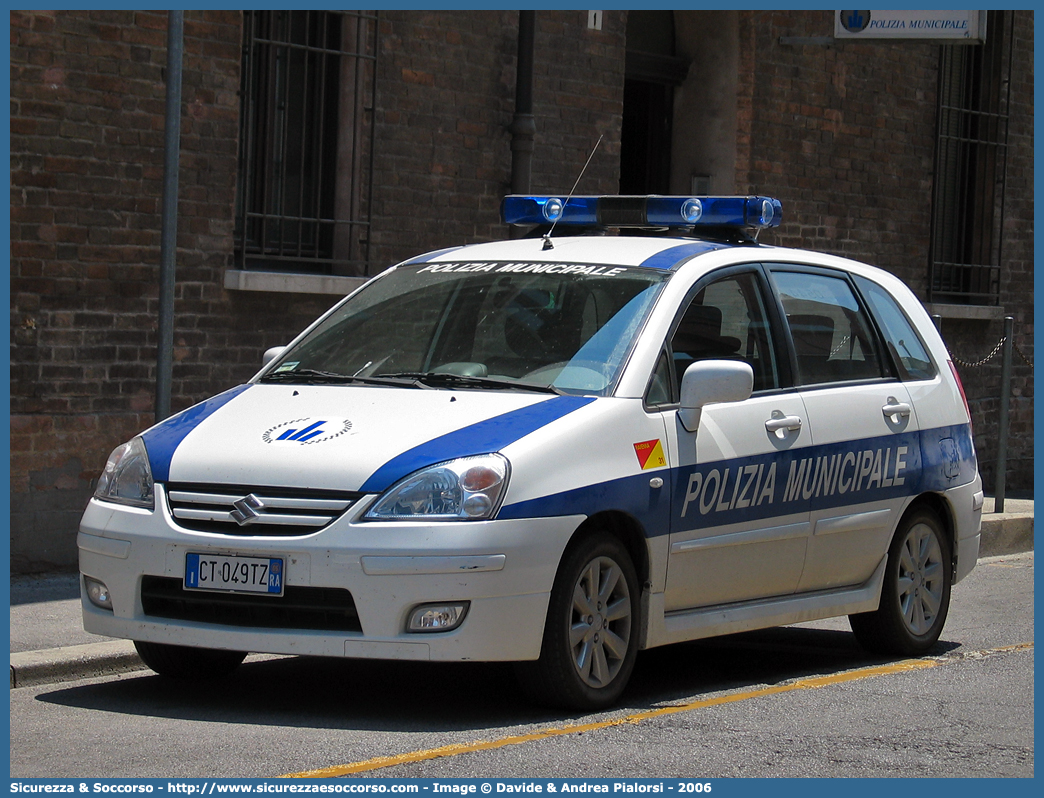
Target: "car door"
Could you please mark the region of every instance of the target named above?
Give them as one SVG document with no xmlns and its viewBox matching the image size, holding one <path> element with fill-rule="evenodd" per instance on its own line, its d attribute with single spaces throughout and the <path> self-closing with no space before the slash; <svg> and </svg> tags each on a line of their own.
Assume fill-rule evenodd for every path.
<svg viewBox="0 0 1044 798">
<path fill-rule="evenodd" d="M 799 467 L 801 492 L 810 502 L 811 534 L 798 590 L 802 592 L 859 584 L 869 580 L 887 552 L 891 536 L 910 491 L 915 488 L 920 471 L 920 452 L 916 411 L 906 385 L 893 374 L 891 361 L 880 341 L 876 329 L 847 276 L 842 272 L 787 266 L 771 266 L 770 271 L 787 323 L 795 357 L 795 374 L 812 434 L 813 449 Z"/>
<path fill-rule="evenodd" d="M 675 404 L 682 374 L 693 361 L 711 359 L 737 359 L 749 362 L 754 372 L 754 393 L 746 401 L 708 405 L 703 409 L 698 429 L 691 432 L 682 425 L 677 409 L 663 410 L 672 472 L 672 518 L 665 596 L 666 612 L 794 593 L 802 571 L 809 528 L 808 500 L 784 497 L 790 462 L 811 444 L 800 393 L 784 389 L 788 368 L 777 347 L 780 334 L 771 324 L 763 274 L 759 266 L 733 268 L 698 282 L 680 313 L 652 384 L 661 394 L 673 385 Z"/>
</svg>

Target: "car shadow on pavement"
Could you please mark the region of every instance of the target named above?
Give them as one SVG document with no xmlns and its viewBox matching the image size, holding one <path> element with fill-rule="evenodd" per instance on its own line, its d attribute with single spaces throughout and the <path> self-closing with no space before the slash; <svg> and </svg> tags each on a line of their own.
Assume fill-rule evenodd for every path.
<svg viewBox="0 0 1044 798">
<path fill-rule="evenodd" d="M 81 682 L 40 692 L 37 701 L 112 713 L 225 723 L 259 724 L 292 728 L 386 731 L 460 731 L 532 724 L 566 724 L 592 719 L 592 715 L 551 710 L 532 704 L 518 689 L 510 664 L 493 663 L 421 663 L 303 657 L 286 657 L 248 662 L 223 679 L 191 683 L 160 677 L 149 671 L 132 673 L 104 681 Z M 724 692 L 747 689 L 893 661 L 869 655 L 859 647 L 851 633 L 826 629 L 784 627 L 667 646 L 639 653 L 631 683 L 610 715 L 626 714 L 666 705 L 690 702 Z M 939 655 L 960 645 L 941 641 L 931 653 Z"/>
<path fill-rule="evenodd" d="M 889 658 L 871 654 L 860 647 L 851 632 L 797 627 L 780 627 L 660 647 L 647 651 L 640 657 L 624 699 L 637 708 L 697 701 L 709 694 L 744 689 L 749 690 L 804 678 L 828 675 L 879 664 L 900 661 L 902 657 Z M 958 643 L 939 641 L 929 655 L 939 655 L 960 647 Z"/>
</svg>

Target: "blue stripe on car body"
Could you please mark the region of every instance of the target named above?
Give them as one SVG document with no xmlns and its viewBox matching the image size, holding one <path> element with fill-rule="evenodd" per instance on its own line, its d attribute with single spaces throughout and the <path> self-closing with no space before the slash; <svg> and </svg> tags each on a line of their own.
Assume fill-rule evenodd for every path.
<svg viewBox="0 0 1044 798">
<path fill-rule="evenodd" d="M 514 442 L 594 401 L 594 397 L 574 396 L 558 396 L 478 422 L 430 440 L 392 458 L 369 477 L 360 489 L 364 493 L 382 492 L 396 482 L 411 473 L 428 466 L 462 457 L 496 452 Z"/>
<path fill-rule="evenodd" d="M 166 482 L 169 478 L 169 469 L 174 452 L 181 443 L 199 424 L 216 411 L 249 388 L 249 383 L 231 389 L 191 407 L 165 420 L 142 434 L 148 456 L 154 482 Z"/>
<path fill-rule="evenodd" d="M 642 525 L 648 538 L 669 534 L 671 505 L 670 496 L 665 491 L 649 488 L 650 474 L 666 474 L 662 471 L 648 471 L 629 476 L 504 506 L 497 515 L 497 519 L 516 519 L 579 515 L 588 517 L 599 511 L 612 510 L 625 512 L 635 517 Z"/>
<path fill-rule="evenodd" d="M 426 253 L 406 261 L 401 264 L 403 266 L 425 263 L 429 262 L 440 256 L 463 248 L 463 246 L 457 246 Z"/>
<path fill-rule="evenodd" d="M 703 241 L 697 241 L 683 244 L 666 249 L 648 258 L 638 265 L 641 267 L 668 270 L 672 269 L 682 261 L 687 260 L 698 255 L 725 248 L 725 244 Z"/>
<path fill-rule="evenodd" d="M 589 516 L 599 511 L 612 509 L 630 513 L 643 524 L 647 538 L 685 529 L 707 528 L 749 521 L 947 490 L 973 480 L 977 469 L 969 424 L 964 424 L 923 431 L 855 440 L 643 473 L 503 506 L 497 517 L 508 519 L 576 515 Z M 661 499 L 662 490 L 649 488 L 649 475 L 661 474 L 672 487 L 670 500 Z"/>
</svg>

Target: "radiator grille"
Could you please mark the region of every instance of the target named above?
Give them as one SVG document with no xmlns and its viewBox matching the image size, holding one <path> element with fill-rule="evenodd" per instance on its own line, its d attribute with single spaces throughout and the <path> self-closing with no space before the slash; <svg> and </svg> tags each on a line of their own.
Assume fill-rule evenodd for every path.
<svg viewBox="0 0 1044 798">
<path fill-rule="evenodd" d="M 362 495 L 358 493 L 317 490 L 225 485 L 172 483 L 167 485 L 167 499 L 171 514 L 179 526 L 189 530 L 236 536 L 302 536 L 312 534 L 326 527 L 347 510 Z"/>
</svg>

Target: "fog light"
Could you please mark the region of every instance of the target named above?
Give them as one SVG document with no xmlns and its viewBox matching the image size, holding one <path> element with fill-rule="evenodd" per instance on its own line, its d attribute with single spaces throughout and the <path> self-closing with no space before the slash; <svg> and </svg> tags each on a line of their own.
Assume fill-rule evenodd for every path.
<svg viewBox="0 0 1044 798">
<path fill-rule="evenodd" d="M 113 610 L 111 596 L 107 587 L 104 583 L 89 577 L 84 577 L 88 598 L 94 605 L 104 609 Z"/>
<path fill-rule="evenodd" d="M 416 607 L 411 614 L 408 625 L 408 630 L 412 632 L 440 632 L 449 631 L 458 627 L 464 619 L 470 602 L 461 602 L 446 604 L 427 604 Z"/>
</svg>

